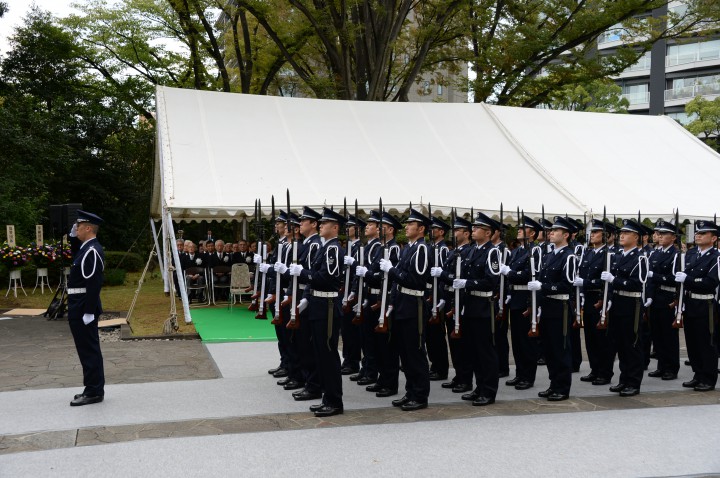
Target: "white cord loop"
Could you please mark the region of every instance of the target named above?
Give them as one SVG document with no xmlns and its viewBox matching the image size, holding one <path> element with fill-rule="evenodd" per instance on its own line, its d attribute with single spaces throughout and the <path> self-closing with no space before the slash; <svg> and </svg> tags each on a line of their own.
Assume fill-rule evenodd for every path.
<svg viewBox="0 0 720 478">
<path fill-rule="evenodd" d="M 85 254 L 81 262 L 81 272 L 84 279 L 88 279 L 94 275 L 96 269 L 97 261 L 100 260 L 103 271 L 104 269 L 104 264 L 99 254 L 95 248 L 92 245 Z M 91 250 L 94 253 L 95 259 L 93 266 L 92 272 L 88 275 L 85 274 L 84 265 L 85 261 L 90 253 Z"/>
</svg>

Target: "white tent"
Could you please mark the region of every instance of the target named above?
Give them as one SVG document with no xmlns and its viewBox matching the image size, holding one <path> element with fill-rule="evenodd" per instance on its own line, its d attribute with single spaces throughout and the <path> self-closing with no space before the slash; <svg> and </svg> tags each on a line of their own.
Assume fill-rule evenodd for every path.
<svg viewBox="0 0 720 478">
<path fill-rule="evenodd" d="M 157 155 L 151 208 L 153 217 L 163 217 L 166 232 L 172 235 L 172 220 L 237 220 L 252 216 L 255 198 L 261 198 L 267 214 L 272 194 L 283 208 L 286 187 L 291 191 L 293 210 L 302 206 L 341 205 L 345 197 L 351 205 L 357 197 L 363 211 L 376 206 L 380 196 L 389 210 L 405 210 L 408 203 L 431 205 L 447 214 L 452 205 L 463 211 L 473 208 L 496 214 L 502 201 L 510 219 L 517 207 L 538 215 L 543 204 L 548 215 L 602 213 L 603 207 L 618 217 L 636 216 L 640 209 L 644 218 L 670 217 L 676 207 L 684 217 L 712 218 L 714 205 L 710 203 L 720 177 L 720 156 L 669 118 L 501 107 L 482 104 L 394 103 L 319 100 L 233 94 L 158 87 L 157 92 Z"/>
</svg>

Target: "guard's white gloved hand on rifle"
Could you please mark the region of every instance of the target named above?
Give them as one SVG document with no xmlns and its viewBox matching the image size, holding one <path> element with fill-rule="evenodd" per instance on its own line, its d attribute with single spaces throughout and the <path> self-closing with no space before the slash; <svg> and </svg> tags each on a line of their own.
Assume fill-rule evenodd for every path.
<svg viewBox="0 0 720 478">
<path fill-rule="evenodd" d="M 464 289 L 466 286 L 467 280 L 465 279 L 454 279 L 453 282 L 453 286 L 451 286 L 455 289 Z"/>
<path fill-rule="evenodd" d="M 361 266 L 357 266 L 356 269 L 356 275 L 359 277 L 365 277 L 368 271 L 367 267 Z"/>
<path fill-rule="evenodd" d="M 307 307 L 308 305 L 308 300 L 305 298 L 304 298 L 297 304 L 298 311 L 302 313 Z"/>
<path fill-rule="evenodd" d="M 644 307 L 650 307 L 653 301 L 653 299 L 652 298 L 648 298 L 644 304 Z"/>
<path fill-rule="evenodd" d="M 500 272 L 501 274 L 506 276 L 507 275 L 511 272 L 511 268 L 508 266 L 504 264 L 500 266 Z"/>
<path fill-rule="evenodd" d="M 350 292 L 348 295 L 348 299 L 347 297 L 348 302 L 351 302 L 355 300 L 356 294 L 354 292 Z"/>
<path fill-rule="evenodd" d="M 443 269 L 440 267 L 433 267 L 430 269 L 431 277 L 440 277 L 442 274 Z"/>
<path fill-rule="evenodd" d="M 88 325 L 95 320 L 95 318 L 93 314 L 84 314 L 82 318 L 83 321 L 85 325 Z"/>
<path fill-rule="evenodd" d="M 361 304 L 357 303 L 353 306 L 352 311 L 356 314 L 358 314 L 360 310 Z"/>
<path fill-rule="evenodd" d="M 511 298 L 511 296 L 509 295 L 506 297 L 505 304 L 508 304 L 510 302 Z"/>
<path fill-rule="evenodd" d="M 576 277 L 573 281 L 573 286 L 576 287 L 583 287 L 584 283 L 584 281 L 582 278 L 578 277 Z"/>
<path fill-rule="evenodd" d="M 258 254 L 254 254 L 253 257 L 253 262 L 256 264 L 261 264 L 262 262 L 262 256 Z"/>
<path fill-rule="evenodd" d="M 393 266 L 391 261 L 386 259 L 381 259 L 379 264 L 380 268 L 382 271 L 387 273 Z"/>
<path fill-rule="evenodd" d="M 271 265 L 266 263 L 263 263 L 258 266 L 261 273 L 268 273 L 266 272 L 270 269 Z"/>
<path fill-rule="evenodd" d="M 350 266 L 354 264 L 355 260 L 353 256 L 351 255 L 346 255 L 344 258 L 344 264 Z"/>
<path fill-rule="evenodd" d="M 528 290 L 533 291 L 537 291 L 541 290 L 542 284 L 540 281 L 534 280 L 536 281 L 532 281 L 528 282 Z"/>
<path fill-rule="evenodd" d="M 679 283 L 683 283 L 686 279 L 687 278 L 687 274 L 683 272 L 676 272 L 675 275 L 675 281 Z"/>
<path fill-rule="evenodd" d="M 274 266 L 274 269 L 275 271 L 280 273 L 281 274 L 285 274 L 283 273 L 287 272 L 288 268 L 284 263 L 280 262 L 276 262 Z"/>
<path fill-rule="evenodd" d="M 445 305 L 445 301 L 446 300 L 442 299 L 437 303 L 436 310 L 438 310 L 438 311 L 443 309 Z"/>
<path fill-rule="evenodd" d="M 303 266 L 299 264 L 291 264 L 288 269 L 291 276 L 300 276 L 303 269 Z"/>
<path fill-rule="evenodd" d="M 613 282 L 615 278 L 615 276 L 611 273 L 607 271 L 603 271 L 601 274 L 601 279 L 604 281 L 609 282 Z"/>
</svg>

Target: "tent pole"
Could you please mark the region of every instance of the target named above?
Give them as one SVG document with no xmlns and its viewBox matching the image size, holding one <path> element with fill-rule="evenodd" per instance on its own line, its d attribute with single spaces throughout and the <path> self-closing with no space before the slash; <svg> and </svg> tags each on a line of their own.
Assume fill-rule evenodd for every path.
<svg viewBox="0 0 720 478">
<path fill-rule="evenodd" d="M 176 247 L 172 247 L 172 254 L 176 265 L 175 269 L 175 273 L 177 277 L 182 301 L 185 320 L 186 324 L 192 323 L 187 293 L 185 286 L 185 281 L 180 264 L 181 264 L 178 252 Z M 171 214 L 168 210 L 165 222 L 167 229 L 166 229 L 172 244 L 175 244 L 176 240 Z M 171 297 L 171 300 L 175 301 L 175 297 Z"/>
<path fill-rule="evenodd" d="M 241 238 L 246 241 L 248 240 L 247 231 L 248 224 L 247 217 L 243 217 L 241 225 L 242 225 L 241 230 Z"/>
<path fill-rule="evenodd" d="M 167 272 L 164 266 L 164 260 L 163 249 L 159 248 L 158 237 L 154 220 L 150 217 L 150 223 L 153 237 L 155 244 L 155 249 L 157 252 L 157 258 L 159 263 L 159 267 L 163 278 L 164 286 L 164 291 L 167 295 L 170 291 L 168 280 Z M 164 239 L 162 243 L 165 243 Z M 165 234 L 162 235 L 165 236 Z"/>
</svg>

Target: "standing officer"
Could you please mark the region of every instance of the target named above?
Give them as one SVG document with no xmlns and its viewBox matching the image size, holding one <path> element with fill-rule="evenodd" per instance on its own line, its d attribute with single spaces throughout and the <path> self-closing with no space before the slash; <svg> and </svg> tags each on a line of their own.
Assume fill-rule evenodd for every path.
<svg viewBox="0 0 720 478">
<path fill-rule="evenodd" d="M 445 321 L 442 315 L 444 311 L 439 308 L 435 313 L 439 320 L 429 322 L 427 328 L 427 350 L 430 363 L 430 381 L 447 380 L 449 366 L 448 355 L 448 348 L 445 330 Z M 433 242 L 430 255 L 430 260 L 433 267 L 444 267 L 447 261 L 449 250 L 444 240 L 445 236 L 450 229 L 449 225 L 440 219 L 432 217 L 431 232 Z M 442 298 L 443 285 L 439 280 L 437 293 L 438 303 Z M 428 286 L 429 296 L 428 300 L 432 303 L 433 292 L 432 278 Z M 434 263 L 437 256 L 437 264 Z"/>
<path fill-rule="evenodd" d="M 694 374 L 692 381 L 683 383 L 683 386 L 700 392 L 714 390 L 718 376 L 718 352 L 714 345 L 715 321 L 715 292 L 719 283 L 718 260 L 719 252 L 713 246 L 718 236 L 718 226 L 711 221 L 700 220 L 695 222 L 695 246 L 686 254 L 686 270 L 674 273 L 676 282 L 684 284 L 685 298 L 684 330 L 688 354 Z"/>
<path fill-rule="evenodd" d="M 612 286 L 613 297 L 608 327 L 618 353 L 620 373 L 619 382 L 616 386 L 609 387 L 611 392 L 619 392 L 620 396 L 627 397 L 639 394 L 644 370 L 644 362 L 640 326 L 642 302 L 642 293 L 641 272 L 641 268 L 645 267 L 639 258 L 644 255 L 639 251 L 641 228 L 637 221 L 625 219 L 620 230 L 619 243 L 610 272 L 605 271 L 601 273 L 601 278 Z"/>
<path fill-rule="evenodd" d="M 543 255 L 542 266 L 538 280 L 528 282 L 528 290 L 542 291 L 540 303 L 541 310 L 540 333 L 551 386 L 546 390 L 538 393 L 539 397 L 546 398 L 550 401 L 560 401 L 568 399 L 571 386 L 572 362 L 572 345 L 567 332 L 571 324 L 570 297 L 572 286 L 567 277 L 567 269 L 568 257 L 574 253 L 568 246 L 568 240 L 574 227 L 567 219 L 557 216 L 550 230 L 549 239 L 553 245 L 552 251 Z"/>
<path fill-rule="evenodd" d="M 68 301 L 68 319 L 78 355 L 83 369 L 83 383 L 85 387 L 83 393 L 75 395 L 69 405 L 78 406 L 102 402 L 104 398 L 104 370 L 98 330 L 98 319 L 102 311 L 100 292 L 103 282 L 104 260 L 104 251 L 97 238 L 98 229 L 103 220 L 97 215 L 78 209 L 78 219 L 70 234 L 70 238 L 73 260 L 67 285 Z"/>
<path fill-rule="evenodd" d="M 344 251 L 338 239 L 339 230 L 345 220 L 343 216 L 328 208 L 324 208 L 322 216 L 319 220 L 320 226 L 321 247 L 313 257 L 311 265 L 307 270 L 302 264 L 292 264 L 289 268 L 289 273 L 294 276 L 302 277 L 306 287 L 298 308 L 307 310 L 307 317 L 311 332 L 311 338 L 320 386 L 323 391 L 321 404 L 311 406 L 310 411 L 314 412 L 316 417 L 326 417 L 343 413 L 341 367 L 337 348 L 342 315 L 340 291 L 342 284 Z"/>
<path fill-rule="evenodd" d="M 401 399 L 392 401 L 394 406 L 398 406 L 405 411 L 411 411 L 426 408 L 430 389 L 429 367 L 425 346 L 425 330 L 430 311 L 424 298 L 427 283 L 430 277 L 429 249 L 425 241 L 424 235 L 431 223 L 430 219 L 411 208 L 405 229 L 408 245 L 402 250 L 399 260 L 395 266 L 389 259 L 381 259 L 380 268 L 393 282 L 392 304 L 393 308 L 392 338 L 391 347 L 395 348 L 403 365 L 403 369 L 406 379 L 406 393 Z"/>
<path fill-rule="evenodd" d="M 475 390 L 462 396 L 463 400 L 472 401 L 473 406 L 485 406 L 495 402 L 499 380 L 497 351 L 494 346 L 493 324 L 495 320 L 495 315 L 493 295 L 498 283 L 498 276 L 494 275 L 488 260 L 489 252 L 493 246 L 490 240 L 494 232 L 499 229 L 500 225 L 483 213 L 479 212 L 473 223 L 472 236 L 475 242 L 463 264 L 461 278 L 454 278 L 453 288 L 464 290 L 461 313 L 461 346 L 466 350 L 475 374 L 476 384 Z"/>
<path fill-rule="evenodd" d="M 267 298 L 265 300 L 265 308 L 269 310 L 275 323 L 275 301 L 282 301 L 282 292 L 278 298 L 275 295 L 277 279 L 281 279 L 281 292 L 285 284 L 282 275 L 277 273 L 273 267 L 275 263 L 280 262 L 285 263 L 290 248 L 287 236 L 287 225 L 288 219 L 286 213 L 282 210 L 280 210 L 274 225 L 275 231 L 278 237 L 278 242 L 273 251 L 267 259 L 267 261 L 259 266 L 261 272 L 267 274 L 266 285 Z M 280 378 L 288 376 L 288 352 L 289 344 L 287 340 L 287 335 L 281 322 L 274 324 L 280 357 L 280 365 L 276 368 L 268 371 L 273 377 Z"/>
<path fill-rule="evenodd" d="M 510 352 L 508 338 L 508 330 L 509 326 L 508 321 L 503 318 L 498 316 L 495 320 L 494 324 L 494 342 L 498 357 L 499 371 L 499 378 L 503 378 L 509 376 L 509 354 Z M 501 221 L 497 223 L 500 228 L 494 232 L 491 241 L 493 247 L 498 249 L 499 253 L 497 257 L 503 257 L 504 250 L 507 246 L 502 239 L 503 235 L 501 230 L 508 226 L 502 223 L 502 217 Z M 496 300 L 495 307 L 495 311 L 499 311 L 499 304 Z M 508 287 L 506 287 L 504 293 L 507 298 Z M 499 287 L 496 292 L 499 301 Z"/>
<path fill-rule="evenodd" d="M 653 250 L 649 256 L 650 264 L 650 270 L 648 276 L 645 307 L 648 309 L 650 328 L 657 357 L 657 369 L 649 373 L 648 377 L 658 377 L 664 380 L 676 380 L 679 369 L 679 331 L 671 326 L 675 319 L 674 308 L 677 297 L 677 284 L 674 279 L 673 263 L 678 251 L 674 245 L 678 233 L 676 226 L 663 220 L 658 220 L 654 228 L 656 241 L 659 249 Z"/>
<path fill-rule="evenodd" d="M 584 382 L 590 382 L 594 385 L 606 385 L 610 383 L 613 375 L 614 358 L 615 352 L 609 334 L 608 329 L 598 330 L 597 325 L 600 319 L 600 310 L 602 306 L 602 297 L 604 282 L 600 277 L 605 267 L 607 249 L 604 243 L 603 230 L 607 228 L 607 224 L 603 225 L 603 221 L 593 219 L 591 224 L 589 240 L 580 267 L 578 276 L 572 284 L 583 289 L 583 315 L 585 343 L 591 372 L 579 379 Z"/>
<path fill-rule="evenodd" d="M 461 347 L 460 339 L 450 338 L 455 326 L 453 309 L 461 310 L 462 304 L 454 304 L 454 290 L 452 286 L 455 275 L 455 266 L 458 255 L 462 263 L 472 249 L 470 242 L 470 237 L 472 225 L 469 221 L 461 217 L 456 217 L 453 226 L 453 232 L 455 239 L 455 247 L 449 254 L 443 267 L 431 267 L 431 277 L 438 277 L 440 283 L 445 284 L 443 297 L 438 304 L 438 313 L 445 310 L 449 311 L 445 315 L 445 325 L 449 343 L 449 347 L 455 375 L 451 381 L 442 383 L 440 387 L 452 389 L 453 393 L 464 393 L 472 390 L 472 375 L 473 371 L 466 350 Z"/>
<path fill-rule="evenodd" d="M 353 325 L 352 321 L 355 317 L 355 313 L 350 304 L 343 304 L 343 312 L 341 334 L 343 345 L 342 353 L 343 357 L 343 361 L 340 372 L 344 375 L 349 375 L 358 373 L 360 369 L 361 349 L 361 326 Z M 352 286 L 355 277 L 353 264 L 358 261 L 361 243 L 360 240 L 360 229 L 365 230 L 366 222 L 350 214 L 346 223 L 348 247 L 351 253 L 344 258 L 344 263 L 347 268 L 346 273 L 350 275 L 350 286 Z M 349 303 L 352 303 L 352 298 L 356 297 L 356 293 L 348 292 Z"/>
<path fill-rule="evenodd" d="M 530 257 L 537 233 L 542 229 L 541 225 L 527 216 L 523 216 L 522 221 L 518 228 L 518 239 L 522 244 L 513 250 L 507 265 L 501 266 L 501 273 L 507 277 L 510 285 L 509 292 L 508 313 L 513 355 L 516 368 L 515 378 L 505 382 L 507 386 L 512 386 L 519 390 L 525 390 L 533 387 L 536 376 L 538 351 L 537 340 L 528 335 L 531 328 L 530 295 L 527 285 L 531 278 Z"/>
</svg>

